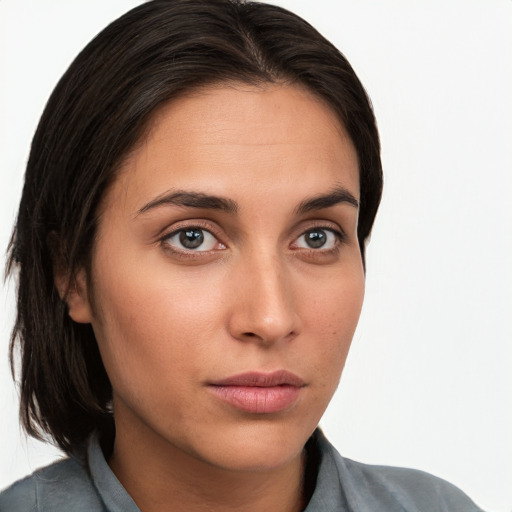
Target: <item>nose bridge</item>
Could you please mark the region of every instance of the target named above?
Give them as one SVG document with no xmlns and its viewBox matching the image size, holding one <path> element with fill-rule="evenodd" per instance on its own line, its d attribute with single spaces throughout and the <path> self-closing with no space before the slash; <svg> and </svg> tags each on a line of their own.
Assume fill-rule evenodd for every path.
<svg viewBox="0 0 512 512">
<path fill-rule="evenodd" d="M 299 325 L 297 312 L 295 308 L 295 294 L 291 276 L 286 265 L 275 251 L 269 250 L 264 251 L 260 250 L 252 253 L 250 257 L 246 258 L 240 263 L 236 277 L 237 291 L 231 319 L 231 325 L 232 335 L 238 339 L 254 338 L 267 344 L 292 337 L 298 333 Z"/>
</svg>

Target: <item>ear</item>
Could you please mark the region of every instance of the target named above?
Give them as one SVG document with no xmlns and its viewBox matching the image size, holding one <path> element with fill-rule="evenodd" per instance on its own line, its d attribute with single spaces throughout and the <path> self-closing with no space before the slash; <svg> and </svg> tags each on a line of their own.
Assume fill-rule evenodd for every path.
<svg viewBox="0 0 512 512">
<path fill-rule="evenodd" d="M 47 242 L 52 255 L 53 263 L 54 284 L 62 300 L 66 301 L 69 316 L 77 323 L 91 323 L 93 317 L 89 299 L 87 283 L 87 275 L 85 269 L 81 268 L 78 272 L 72 275 L 62 262 L 63 258 L 59 249 L 59 240 L 53 231 L 48 237 Z"/>
<path fill-rule="evenodd" d="M 62 287 L 57 282 L 62 280 L 56 276 L 55 282 L 60 296 L 66 303 L 68 307 L 68 315 L 77 323 L 92 323 L 92 312 L 88 295 L 87 282 L 87 277 L 84 269 L 80 269 L 76 275 L 61 281 L 66 284 Z"/>
<path fill-rule="evenodd" d="M 77 323 L 92 323 L 92 312 L 88 296 L 86 271 L 82 268 L 73 276 L 55 269 L 54 272 L 54 279 L 55 285 L 62 300 L 66 301 L 69 316 Z"/>
</svg>

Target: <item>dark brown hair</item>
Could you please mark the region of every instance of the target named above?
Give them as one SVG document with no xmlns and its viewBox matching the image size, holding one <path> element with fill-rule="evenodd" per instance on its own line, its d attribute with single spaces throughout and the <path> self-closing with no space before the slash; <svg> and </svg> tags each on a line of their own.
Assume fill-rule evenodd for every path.
<svg viewBox="0 0 512 512">
<path fill-rule="evenodd" d="M 33 139 L 17 221 L 11 241 L 7 272 L 18 269 L 17 317 L 11 340 L 11 363 L 14 368 L 14 349 L 18 341 L 21 349 L 21 420 L 27 432 L 36 437 L 46 434 L 68 453 L 86 440 L 93 430 L 106 431 L 112 427 L 111 386 L 101 360 L 92 327 L 72 322 L 54 284 L 53 265 L 62 265 L 72 274 L 81 267 L 89 265 L 97 221 L 97 209 L 106 189 L 113 181 L 121 161 L 140 138 L 152 115 L 163 104 L 194 88 L 226 81 L 237 81 L 255 85 L 265 83 L 292 83 L 306 87 L 329 105 L 343 123 L 357 150 L 360 169 L 360 206 L 358 236 L 363 262 L 365 245 L 381 198 L 382 176 L 378 134 L 370 102 L 358 78 L 343 55 L 304 20 L 281 8 L 264 4 L 232 0 L 154 0 L 137 7 L 109 25 L 81 52 L 58 83 L 47 104 Z"/>
</svg>

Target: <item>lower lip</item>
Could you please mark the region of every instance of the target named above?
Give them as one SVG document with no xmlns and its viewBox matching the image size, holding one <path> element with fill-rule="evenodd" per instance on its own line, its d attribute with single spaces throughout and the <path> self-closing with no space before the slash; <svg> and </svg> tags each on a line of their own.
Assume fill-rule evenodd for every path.
<svg viewBox="0 0 512 512">
<path fill-rule="evenodd" d="M 296 402 L 299 397 L 301 391 L 300 387 L 288 385 L 266 387 L 246 386 L 217 386 L 213 385 L 208 387 L 217 397 L 238 409 L 247 412 L 261 414 L 266 414 L 279 412 L 289 408 Z"/>
</svg>

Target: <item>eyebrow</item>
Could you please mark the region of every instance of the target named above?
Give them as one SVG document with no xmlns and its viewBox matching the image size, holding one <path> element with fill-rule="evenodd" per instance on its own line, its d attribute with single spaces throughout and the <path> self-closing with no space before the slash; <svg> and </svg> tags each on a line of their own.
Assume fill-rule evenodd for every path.
<svg viewBox="0 0 512 512">
<path fill-rule="evenodd" d="M 149 202 L 137 211 L 137 216 L 159 207 L 167 205 L 216 210 L 233 214 L 238 212 L 238 204 L 232 199 L 209 195 L 204 193 L 178 190 L 170 193 L 165 193 Z M 346 203 L 357 208 L 359 207 L 359 202 L 345 187 L 337 187 L 329 193 L 312 197 L 301 202 L 296 209 L 297 214 L 304 214 L 309 212 L 328 208 L 340 203 Z"/>
<path fill-rule="evenodd" d="M 356 208 L 359 208 L 359 201 L 355 198 L 353 194 L 343 187 L 337 187 L 329 193 L 312 197 L 301 202 L 296 209 L 297 214 L 304 214 L 309 212 L 328 208 L 336 205 L 340 203 L 346 203 Z"/>
<path fill-rule="evenodd" d="M 156 198 L 145 205 L 137 211 L 137 216 L 158 207 L 166 205 L 170 205 L 188 207 L 202 209 L 209 209 L 222 211 L 228 213 L 235 213 L 239 210 L 236 202 L 230 199 L 209 195 L 198 192 L 190 192 L 178 190 L 170 193 L 166 193 Z"/>
</svg>

